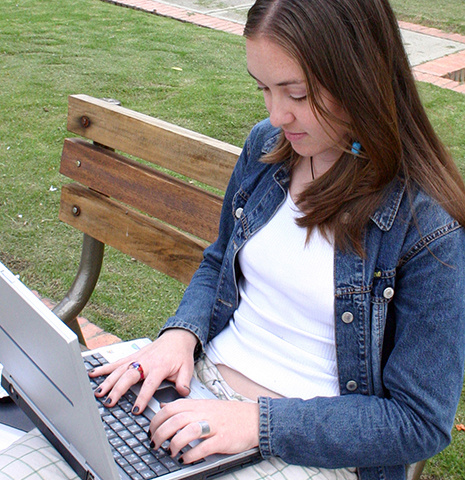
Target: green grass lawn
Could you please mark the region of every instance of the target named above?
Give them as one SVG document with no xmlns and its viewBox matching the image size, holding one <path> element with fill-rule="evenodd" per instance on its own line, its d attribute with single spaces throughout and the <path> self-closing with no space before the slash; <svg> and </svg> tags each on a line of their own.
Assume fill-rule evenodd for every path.
<svg viewBox="0 0 465 480">
<path fill-rule="evenodd" d="M 390 1 L 399 19 L 411 22 L 441 29 L 446 31 L 458 33 L 465 35 L 465 5 L 464 0 L 392 0 Z"/>
<path fill-rule="evenodd" d="M 253 124 L 266 116 L 262 98 L 246 72 L 244 40 L 237 36 L 218 32 L 93 0 L 74 2 L 67 0 L 2 0 L 0 8 L 0 260 L 18 274 L 27 285 L 57 302 L 63 297 L 73 280 L 80 257 L 81 234 L 58 221 L 60 187 L 64 181 L 58 171 L 63 140 L 66 136 L 67 97 L 71 94 L 84 93 L 97 97 L 117 98 L 125 106 L 163 119 L 240 146 Z M 83 313 L 89 320 L 124 339 L 141 336 L 154 337 L 163 321 L 174 312 L 183 292 L 181 285 L 108 247 L 100 280 L 90 303 Z M 461 170 L 465 175 L 465 95 L 422 84 L 421 93 L 430 116 L 444 140 L 449 146 Z M 465 468 L 464 433 L 454 432 L 454 444 L 429 464 L 429 473 L 443 479 L 462 479 Z M 465 423 L 465 406 L 462 402 L 458 414 L 458 423 Z M 454 14 L 450 26 L 462 19 L 459 14 Z"/>
</svg>

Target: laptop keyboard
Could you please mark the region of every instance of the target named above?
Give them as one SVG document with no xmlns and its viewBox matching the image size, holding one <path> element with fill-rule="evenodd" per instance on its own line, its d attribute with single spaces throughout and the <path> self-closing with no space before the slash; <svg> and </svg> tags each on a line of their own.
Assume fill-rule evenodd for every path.
<svg viewBox="0 0 465 480">
<path fill-rule="evenodd" d="M 110 408 L 103 406 L 104 398 L 96 398 L 99 410 L 115 461 L 128 475 L 133 480 L 148 480 L 162 476 L 189 466 L 181 464 L 176 458 L 172 458 L 168 453 L 169 441 L 156 451 L 150 448 L 150 440 L 148 436 L 150 421 L 145 414 L 134 415 L 131 411 L 137 396 L 129 390 L 114 407 Z M 84 361 L 87 371 L 108 362 L 100 353 L 84 357 Z M 90 378 L 92 388 L 95 389 L 104 381 L 105 377 Z M 190 448 L 189 446 L 182 450 L 181 454 Z"/>
</svg>

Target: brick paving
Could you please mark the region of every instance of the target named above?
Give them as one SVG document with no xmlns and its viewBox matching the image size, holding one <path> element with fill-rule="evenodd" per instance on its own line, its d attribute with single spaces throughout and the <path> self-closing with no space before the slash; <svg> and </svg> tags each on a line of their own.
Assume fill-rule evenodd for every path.
<svg viewBox="0 0 465 480">
<path fill-rule="evenodd" d="M 153 0 L 103 0 L 105 2 L 125 7 L 144 11 L 161 16 L 171 18 L 185 22 L 195 24 L 204 27 L 227 32 L 233 34 L 242 35 L 244 26 L 239 23 L 222 19 L 209 15 L 192 11 L 179 7 L 163 3 Z"/>
<path fill-rule="evenodd" d="M 465 49 L 460 52 L 442 57 L 413 67 L 413 70 L 416 80 L 428 83 L 465 94 L 465 83 L 463 79 L 465 79 Z M 399 22 L 400 27 L 403 29 L 465 44 L 465 36 L 454 33 L 448 33 L 437 29 L 414 24 L 406 22 Z M 462 81 L 460 82 L 451 78 L 455 72 L 462 72 Z"/>
</svg>

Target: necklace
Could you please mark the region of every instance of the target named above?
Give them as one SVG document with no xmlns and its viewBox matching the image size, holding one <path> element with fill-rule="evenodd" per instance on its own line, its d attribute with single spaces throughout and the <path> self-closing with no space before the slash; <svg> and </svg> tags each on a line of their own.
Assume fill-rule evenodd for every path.
<svg viewBox="0 0 465 480">
<path fill-rule="evenodd" d="M 310 157 L 310 162 L 311 170 L 312 180 L 315 180 L 314 172 L 313 161 L 313 156 Z"/>
</svg>

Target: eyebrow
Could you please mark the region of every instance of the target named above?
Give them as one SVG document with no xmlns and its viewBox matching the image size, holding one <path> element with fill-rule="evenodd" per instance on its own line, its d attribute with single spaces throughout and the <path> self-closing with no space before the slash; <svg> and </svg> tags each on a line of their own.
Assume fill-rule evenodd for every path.
<svg viewBox="0 0 465 480">
<path fill-rule="evenodd" d="M 305 82 L 305 80 L 300 80 L 294 79 L 296 80 L 290 79 L 292 80 L 288 80 L 280 82 L 277 84 L 275 85 L 280 86 L 299 85 L 304 84 Z M 247 70 L 250 76 L 258 82 L 261 83 L 263 83 L 258 79 L 248 70 Z"/>
</svg>

